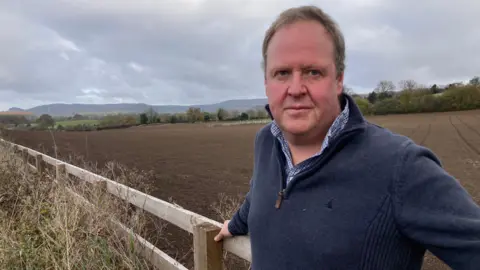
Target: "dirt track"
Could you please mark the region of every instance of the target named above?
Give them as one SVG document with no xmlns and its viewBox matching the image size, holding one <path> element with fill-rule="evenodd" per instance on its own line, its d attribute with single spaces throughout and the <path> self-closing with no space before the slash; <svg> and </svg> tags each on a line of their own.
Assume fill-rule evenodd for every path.
<svg viewBox="0 0 480 270">
<path fill-rule="evenodd" d="M 131 167 L 155 171 L 156 175 L 154 180 L 157 189 L 152 195 L 167 200 L 171 198 L 177 203 L 190 210 L 220 221 L 211 208 L 211 204 L 218 200 L 219 193 L 225 193 L 232 196 L 243 195 L 247 192 L 249 179 L 252 171 L 253 157 L 253 142 L 255 134 L 262 125 L 254 125 L 219 127 L 210 127 L 199 125 L 182 125 L 156 126 L 86 133 L 78 132 L 55 133 L 55 139 L 61 155 L 72 153 L 83 156 L 102 165 L 107 161 L 114 160 Z M 480 110 L 463 112 L 368 117 L 370 121 L 412 138 L 415 142 L 430 148 L 438 155 L 447 171 L 457 177 L 479 204 L 480 200 Z M 15 132 L 14 137 L 16 142 L 52 155 L 54 150 L 52 136 L 45 132 Z M 187 236 L 182 235 L 177 231 L 171 230 L 178 242 L 173 245 L 180 249 L 180 253 L 187 251 L 185 247 L 192 240 Z M 424 269 L 444 269 L 438 261 L 427 258 Z"/>
</svg>

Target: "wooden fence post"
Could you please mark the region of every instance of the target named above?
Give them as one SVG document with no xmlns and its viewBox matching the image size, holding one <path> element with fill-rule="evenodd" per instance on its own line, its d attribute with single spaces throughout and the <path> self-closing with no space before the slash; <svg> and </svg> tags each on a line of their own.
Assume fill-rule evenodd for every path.
<svg viewBox="0 0 480 270">
<path fill-rule="evenodd" d="M 27 149 L 23 149 L 22 152 L 22 159 L 24 163 L 23 165 L 26 173 L 30 172 L 29 171 L 29 164 L 28 162 L 29 154 Z"/>
<path fill-rule="evenodd" d="M 29 154 L 27 149 L 23 149 L 22 152 L 23 161 L 26 163 L 28 163 L 28 160 Z"/>
<path fill-rule="evenodd" d="M 56 180 L 61 183 L 63 183 L 65 182 L 66 172 L 66 168 L 64 163 L 57 163 L 56 168 Z"/>
<path fill-rule="evenodd" d="M 41 175 L 43 174 L 44 170 L 43 156 L 41 154 L 37 154 L 35 157 L 35 165 L 37 169 L 37 172 Z"/>
<path fill-rule="evenodd" d="M 215 234 L 216 236 L 220 230 L 217 226 L 207 223 L 203 223 L 195 226 L 193 231 L 194 251 L 194 270 L 223 270 L 223 262 L 222 257 L 223 253 L 222 244 L 223 243 L 214 241 Z"/>
</svg>

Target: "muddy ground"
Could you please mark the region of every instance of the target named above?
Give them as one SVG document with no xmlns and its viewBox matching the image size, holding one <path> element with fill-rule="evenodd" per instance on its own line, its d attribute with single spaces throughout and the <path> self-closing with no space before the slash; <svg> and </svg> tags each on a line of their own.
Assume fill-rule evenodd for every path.
<svg viewBox="0 0 480 270">
<path fill-rule="evenodd" d="M 242 196 L 248 191 L 248 183 L 252 172 L 253 156 L 253 142 L 255 134 L 263 125 L 246 125 L 210 127 L 203 124 L 179 124 L 173 125 L 153 126 L 95 132 L 57 132 L 53 134 L 46 132 L 15 132 L 11 138 L 17 143 L 39 150 L 54 157 L 54 140 L 58 148 L 57 154 L 64 156 L 71 154 L 81 156 L 102 166 L 109 161 L 116 161 L 130 167 L 154 171 L 155 176 L 152 180 L 156 188 L 152 195 L 165 200 L 173 201 L 185 208 L 219 221 L 222 221 L 212 208 L 212 204 L 218 201 L 219 195 L 223 193 L 233 197 Z M 460 180 L 476 201 L 480 203 L 480 110 L 472 111 L 428 114 L 382 116 L 368 117 L 370 121 L 412 138 L 415 142 L 430 148 L 438 155 L 447 171 Z M 171 234 L 167 242 L 156 244 L 160 247 L 168 249 L 168 253 L 190 267 L 192 260 L 190 245 L 192 237 L 170 226 L 166 233 Z M 449 269 L 429 255 L 426 259 L 424 270 Z"/>
</svg>

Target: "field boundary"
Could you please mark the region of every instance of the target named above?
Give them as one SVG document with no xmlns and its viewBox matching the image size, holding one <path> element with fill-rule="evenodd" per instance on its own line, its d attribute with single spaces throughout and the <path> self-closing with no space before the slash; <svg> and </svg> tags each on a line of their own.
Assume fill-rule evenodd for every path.
<svg viewBox="0 0 480 270">
<path fill-rule="evenodd" d="M 216 242 L 212 239 L 220 229 L 222 224 L 206 217 L 157 198 L 89 171 L 70 164 L 24 146 L 7 141 L 0 138 L 0 146 L 13 148 L 16 153 L 22 153 L 23 160 L 30 169 L 37 171 L 44 171 L 44 162 L 53 166 L 56 172 L 54 181 L 58 181 L 71 175 L 93 184 L 103 186 L 107 192 L 144 210 L 188 232 L 193 234 L 194 270 L 213 270 L 222 269 L 223 259 L 223 249 L 247 261 L 251 262 L 250 240 L 248 236 L 242 236 L 226 239 L 221 242 Z M 144 256 L 153 264 L 163 269 L 187 269 L 187 268 L 123 225 L 116 222 L 120 230 L 124 232 L 126 237 L 133 235 Z M 88 205 L 89 201 L 72 191 L 78 199 Z M 28 163 L 29 156 L 35 157 L 35 165 Z"/>
<path fill-rule="evenodd" d="M 260 119 L 258 120 L 250 120 L 230 121 L 226 121 L 220 122 L 220 121 L 208 123 L 206 124 L 208 127 L 225 126 L 245 125 L 256 124 L 267 124 L 273 121 L 270 119 Z"/>
</svg>

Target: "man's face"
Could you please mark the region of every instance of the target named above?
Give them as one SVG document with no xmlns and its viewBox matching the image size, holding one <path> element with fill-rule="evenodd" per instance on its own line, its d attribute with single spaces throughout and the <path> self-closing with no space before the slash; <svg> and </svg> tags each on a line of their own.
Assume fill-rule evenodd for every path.
<svg viewBox="0 0 480 270">
<path fill-rule="evenodd" d="M 267 51 L 265 81 L 266 92 L 272 115 L 283 131 L 295 136 L 315 136 L 320 132 L 326 132 L 340 111 L 338 99 L 343 87 L 343 74 L 337 75 L 334 56 L 334 46 L 332 40 L 323 26 L 318 23 L 310 21 L 306 22 L 298 22 L 284 27 L 277 31 L 271 40 Z"/>
</svg>

